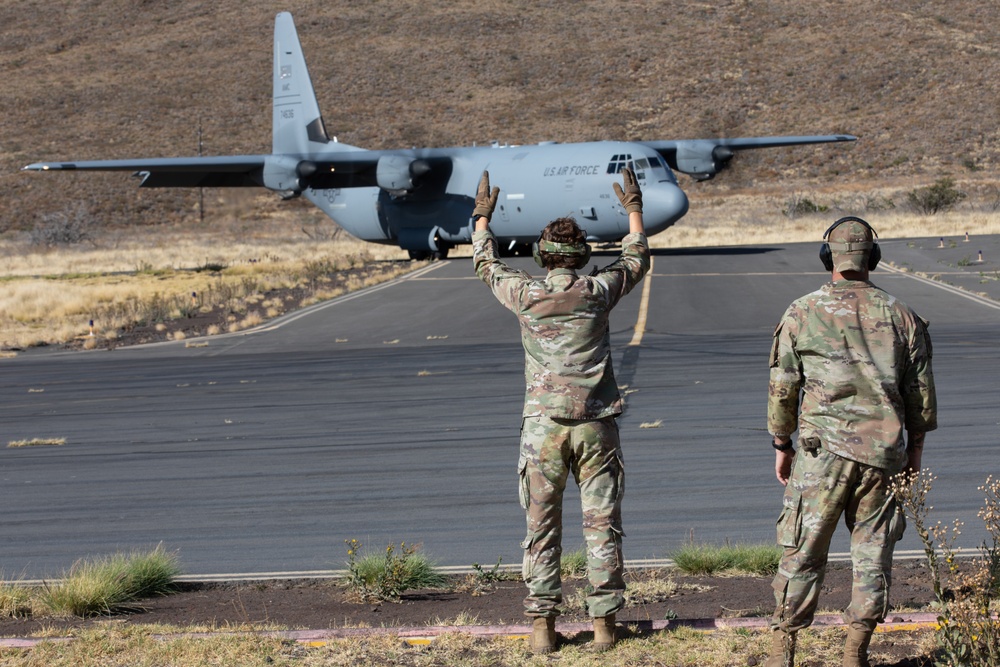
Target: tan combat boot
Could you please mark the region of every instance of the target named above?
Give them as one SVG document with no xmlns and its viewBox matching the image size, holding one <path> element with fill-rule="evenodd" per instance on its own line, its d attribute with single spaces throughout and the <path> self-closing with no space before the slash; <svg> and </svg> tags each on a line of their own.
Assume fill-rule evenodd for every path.
<svg viewBox="0 0 1000 667">
<path fill-rule="evenodd" d="M 535 618 L 533 622 L 531 640 L 531 649 L 534 654 L 547 654 L 554 651 L 556 645 L 555 616 Z"/>
<path fill-rule="evenodd" d="M 596 651 L 606 651 L 613 647 L 616 642 L 615 623 L 615 614 L 593 619 L 594 637 L 593 646 Z"/>
<path fill-rule="evenodd" d="M 796 640 L 795 633 L 788 633 L 781 629 L 775 629 L 772 633 L 772 642 L 770 654 L 764 664 L 764 667 L 794 667 L 794 662 L 795 646 Z"/>
<path fill-rule="evenodd" d="M 868 629 L 858 629 L 853 627 L 849 627 L 845 644 L 843 660 L 843 667 L 871 667 L 868 658 L 868 649 L 872 636 L 872 630 Z"/>
</svg>

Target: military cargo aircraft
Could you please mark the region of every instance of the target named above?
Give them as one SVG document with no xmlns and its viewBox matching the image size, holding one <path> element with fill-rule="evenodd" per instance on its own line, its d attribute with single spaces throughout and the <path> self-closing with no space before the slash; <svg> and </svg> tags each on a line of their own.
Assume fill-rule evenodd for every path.
<svg viewBox="0 0 1000 667">
<path fill-rule="evenodd" d="M 444 258 L 454 245 L 471 243 L 473 200 L 483 170 L 503 189 L 491 227 L 505 249 L 513 254 L 528 248 L 548 221 L 563 216 L 576 217 L 592 242 L 615 242 L 628 233 L 628 218 L 613 195 L 612 184 L 623 167 L 633 168 L 643 189 L 645 227 L 649 236 L 665 230 L 688 211 L 688 201 L 672 169 L 705 181 L 725 168 L 737 150 L 848 141 L 856 137 L 841 135 L 625 142 L 553 143 L 388 150 L 367 150 L 339 142 L 327 134 L 292 17 L 285 11 L 276 15 L 274 37 L 272 154 L 259 155 L 138 159 L 34 163 L 23 168 L 33 171 L 129 170 L 141 179 L 141 187 L 266 187 L 286 199 L 304 196 L 353 236 L 369 242 L 398 245 L 414 259 Z"/>
</svg>

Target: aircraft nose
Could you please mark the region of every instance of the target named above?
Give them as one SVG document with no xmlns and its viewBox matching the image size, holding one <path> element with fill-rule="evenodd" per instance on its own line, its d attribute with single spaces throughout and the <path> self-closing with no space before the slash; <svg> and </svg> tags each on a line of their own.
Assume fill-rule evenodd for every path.
<svg viewBox="0 0 1000 667">
<path fill-rule="evenodd" d="M 667 182 L 652 183 L 643 186 L 643 218 L 647 236 L 653 235 L 667 228 L 685 215 L 688 209 L 689 203 L 685 193 L 675 184 Z"/>
</svg>

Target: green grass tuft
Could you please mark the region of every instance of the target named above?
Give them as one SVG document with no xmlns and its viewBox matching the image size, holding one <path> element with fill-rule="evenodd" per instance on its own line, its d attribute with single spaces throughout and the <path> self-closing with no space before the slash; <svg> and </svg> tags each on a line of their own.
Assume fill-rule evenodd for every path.
<svg viewBox="0 0 1000 667">
<path fill-rule="evenodd" d="M 424 554 L 418 553 L 417 546 L 400 543 L 398 548 L 393 544 L 389 544 L 384 552 L 360 554 L 361 544 L 358 540 L 347 540 L 348 550 L 348 574 L 345 585 L 362 601 L 388 600 L 398 600 L 404 591 L 426 588 L 441 588 L 447 586 L 449 578 L 436 570 L 434 563 Z"/>
<path fill-rule="evenodd" d="M 32 593 L 30 589 L 16 583 L 12 583 L 0 580 L 0 618 L 24 618 L 32 616 Z"/>
<path fill-rule="evenodd" d="M 776 573 L 782 550 L 777 545 L 744 544 L 717 546 L 689 543 L 670 555 L 679 570 L 687 574 L 695 575 L 738 574 L 764 576 Z"/>
<path fill-rule="evenodd" d="M 172 591 L 173 581 L 181 572 L 176 553 L 167 553 L 160 544 L 155 550 L 143 553 L 135 552 L 127 554 L 121 553 L 93 560 L 78 560 L 57 584 L 45 584 L 40 594 L 40 604 L 50 613 L 58 616 L 71 615 L 83 617 L 114 613 L 137 599 L 166 594 Z"/>
<path fill-rule="evenodd" d="M 562 576 L 567 578 L 580 577 L 585 575 L 587 571 L 587 558 L 585 546 L 573 552 L 565 553 L 561 556 L 560 568 Z"/>
</svg>

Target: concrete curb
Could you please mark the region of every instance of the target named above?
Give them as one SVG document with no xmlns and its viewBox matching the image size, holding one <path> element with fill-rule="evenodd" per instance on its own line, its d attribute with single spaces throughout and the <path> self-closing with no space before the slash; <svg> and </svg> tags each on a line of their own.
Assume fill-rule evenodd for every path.
<svg viewBox="0 0 1000 667">
<path fill-rule="evenodd" d="M 284 631 L 187 633 L 155 636 L 159 639 L 168 639 L 181 637 L 198 638 L 227 635 L 253 635 L 282 638 L 311 646 L 322 646 L 334 641 L 352 638 L 385 635 L 394 636 L 411 645 L 427 645 L 442 635 L 462 633 L 484 638 L 501 637 L 511 639 L 525 639 L 531 634 L 531 625 L 432 626 L 380 628 L 341 628 L 314 630 Z M 740 628 L 764 631 L 770 626 L 770 617 L 754 617 L 750 618 L 727 618 L 620 621 L 619 626 L 627 628 L 634 634 L 643 635 L 686 627 L 705 632 Z M 938 615 L 931 613 L 901 613 L 893 615 L 877 628 L 877 632 L 909 631 L 935 627 Z M 30 649 L 44 642 L 62 642 L 75 641 L 74 637 L 53 637 L 49 638 L 0 638 L 0 647 Z M 557 631 L 565 636 L 592 631 L 591 623 L 557 623 Z M 813 627 L 828 627 L 843 626 L 841 615 L 822 615 L 814 618 Z"/>
</svg>

